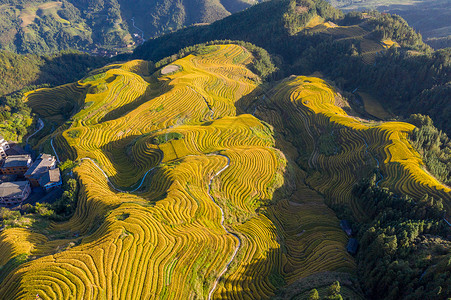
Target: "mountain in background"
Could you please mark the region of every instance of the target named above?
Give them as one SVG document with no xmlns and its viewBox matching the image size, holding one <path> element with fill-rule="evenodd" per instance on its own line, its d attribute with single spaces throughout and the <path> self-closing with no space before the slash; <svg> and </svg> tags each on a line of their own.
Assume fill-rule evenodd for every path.
<svg viewBox="0 0 451 300">
<path fill-rule="evenodd" d="M 0 49 L 24 54 L 28 53 L 39 54 L 54 52 L 70 48 L 106 55 L 112 55 L 128 50 L 143 41 L 143 37 L 147 39 L 197 23 L 209 23 L 246 8 L 255 3 L 255 0 L 220 0 L 183 1 L 161 0 L 155 1 L 101 0 L 64 0 L 60 1 L 18 0 L 0 0 Z"/>
<path fill-rule="evenodd" d="M 422 0 L 418 1 L 406 0 L 364 0 L 360 1 L 348 0 L 329 0 L 331 4 L 345 11 L 357 10 L 362 11 L 362 10 L 375 9 L 382 12 L 400 15 L 415 29 L 421 33 L 426 43 L 436 49 L 448 47 L 451 47 L 451 6 L 449 0 Z"/>
</svg>

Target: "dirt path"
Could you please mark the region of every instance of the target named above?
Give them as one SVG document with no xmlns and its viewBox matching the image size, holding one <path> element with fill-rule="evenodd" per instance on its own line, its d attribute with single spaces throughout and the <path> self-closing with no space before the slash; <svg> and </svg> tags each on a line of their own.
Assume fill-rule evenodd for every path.
<svg viewBox="0 0 451 300">
<path fill-rule="evenodd" d="M 212 183 L 214 178 L 221 174 L 222 172 L 228 168 L 230 164 L 230 160 L 227 156 L 218 154 L 218 155 L 226 158 L 227 160 L 227 165 L 217 172 L 210 180 L 208 187 L 208 194 L 211 199 L 221 212 L 221 225 L 225 231 L 229 234 L 234 236 L 238 241 L 238 244 L 224 269 L 221 271 L 215 280 L 213 285 L 208 295 L 208 300 L 210 300 L 213 294 L 216 289 L 218 283 L 221 278 L 228 269 L 233 260 L 236 256 L 238 251 L 240 248 L 241 244 L 241 240 L 238 235 L 235 234 L 229 231 L 224 225 L 224 212 L 222 208 L 217 204 L 214 198 L 211 194 L 211 189 Z"/>
</svg>

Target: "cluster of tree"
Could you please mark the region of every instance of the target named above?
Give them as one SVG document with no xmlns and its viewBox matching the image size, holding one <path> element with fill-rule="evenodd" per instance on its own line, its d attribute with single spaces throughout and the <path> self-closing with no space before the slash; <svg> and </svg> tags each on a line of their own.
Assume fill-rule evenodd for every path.
<svg viewBox="0 0 451 300">
<path fill-rule="evenodd" d="M 174 61 L 192 53 L 199 55 L 204 55 L 211 51 L 215 50 L 211 46 L 217 45 L 230 44 L 234 44 L 242 46 L 245 48 L 253 55 L 254 59 L 252 63 L 249 67 L 251 70 L 265 80 L 268 79 L 273 78 L 278 70 L 276 63 L 270 56 L 267 51 L 248 42 L 227 40 L 214 40 L 205 43 L 199 44 L 193 46 L 189 46 L 182 49 L 176 54 L 166 57 L 158 61 L 154 66 L 158 68 L 174 62 Z"/>
<path fill-rule="evenodd" d="M 451 142 L 447 135 L 443 132 L 434 127 L 432 119 L 428 116 L 424 116 L 419 114 L 410 115 L 410 117 L 407 121 L 417 126 L 409 136 L 412 143 L 416 150 L 420 153 L 427 168 L 437 179 L 447 185 L 451 185 Z"/>
<path fill-rule="evenodd" d="M 404 19 L 397 15 L 385 14 L 380 13 L 376 11 L 371 11 L 367 14 L 373 18 L 369 18 L 368 25 L 371 29 L 376 38 L 382 40 L 387 39 L 391 39 L 396 41 L 400 46 L 415 50 L 426 51 L 430 50 L 429 46 L 423 43 L 421 35 L 408 25 L 408 24 Z"/>
<path fill-rule="evenodd" d="M 311 289 L 308 296 L 308 300 L 317 300 L 321 299 L 336 300 L 342 300 L 343 298 L 341 294 L 340 295 L 341 287 L 339 281 L 336 281 L 330 285 L 327 289 L 327 294 L 325 297 L 321 298 L 319 293 L 317 289 Z"/>
<path fill-rule="evenodd" d="M 445 238 L 451 231 L 448 225 L 443 221 L 444 211 L 441 199 L 435 199 L 426 195 L 421 199 L 416 201 L 406 196 L 400 197 L 375 184 L 376 175 L 370 180 L 365 180 L 354 187 L 353 192 L 362 207 L 368 214 L 368 221 L 358 224 L 359 229 L 358 236 L 360 240 L 360 250 L 356 258 L 362 286 L 367 296 L 373 299 L 445 299 L 451 295 L 451 266 L 449 262 L 451 258 L 451 243 Z"/>
<path fill-rule="evenodd" d="M 29 86 L 19 91 L 3 97 L 0 97 L 0 134 L 7 140 L 20 141 L 27 133 L 27 129 L 32 125 L 33 121 L 31 114 L 31 109 L 24 103 L 22 99 L 25 93 L 40 87 L 44 87 L 45 85 L 41 86 Z"/>
</svg>

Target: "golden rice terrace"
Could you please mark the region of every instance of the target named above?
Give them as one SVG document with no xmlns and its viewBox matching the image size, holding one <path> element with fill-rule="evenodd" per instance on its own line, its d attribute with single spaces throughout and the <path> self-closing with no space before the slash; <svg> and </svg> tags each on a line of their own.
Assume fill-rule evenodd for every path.
<svg viewBox="0 0 451 300">
<path fill-rule="evenodd" d="M 70 299 L 264 299 L 272 297 L 278 289 L 318 274 L 338 274 L 344 278 L 356 272 L 355 259 L 346 252 L 347 237 L 340 227 L 339 220 L 328 204 L 346 204 L 357 219 L 365 219 L 365 212 L 351 194 L 353 184 L 377 168 L 382 176 L 377 184 L 414 198 L 421 197 L 425 191 L 442 199 L 447 211 L 451 211 L 451 191 L 425 171 L 421 158 L 408 142 L 407 135 L 415 126 L 399 122 L 373 122 L 348 115 L 339 103 L 339 95 L 326 81 L 311 77 L 289 77 L 271 88 L 261 88 L 261 79 L 248 68 L 255 58 L 245 48 L 233 44 L 210 46 L 201 54 L 192 54 L 174 62 L 165 70 L 154 70 L 150 62 L 139 60 L 109 65 L 78 82 L 54 88 L 36 90 L 26 95 L 27 104 L 44 119 L 55 124 L 55 130 L 38 143 L 51 152 L 55 151 L 61 161 L 68 159 L 78 162 L 74 172 L 80 184 L 77 209 L 69 221 L 51 224 L 39 234 L 26 228 L 11 228 L 0 232 L 1 266 L 23 254 L 30 259 L 7 273 L 0 287 L 0 299 Z M 324 149 L 317 136 L 335 136 L 342 141 L 340 149 Z"/>
</svg>

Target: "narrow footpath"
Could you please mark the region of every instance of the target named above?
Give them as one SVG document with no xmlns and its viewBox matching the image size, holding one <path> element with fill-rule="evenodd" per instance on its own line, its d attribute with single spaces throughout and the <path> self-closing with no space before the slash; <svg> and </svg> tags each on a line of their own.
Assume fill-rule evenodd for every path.
<svg viewBox="0 0 451 300">
<path fill-rule="evenodd" d="M 217 285 L 219 281 L 227 270 L 235 257 L 236 257 L 237 253 L 241 246 L 241 240 L 238 235 L 235 234 L 229 231 L 224 225 L 224 212 L 222 208 L 217 204 L 214 198 L 211 194 L 211 188 L 213 180 L 216 177 L 229 167 L 230 163 L 230 159 L 227 156 L 219 154 L 217 155 L 222 156 L 227 159 L 227 165 L 217 172 L 210 180 L 208 187 L 208 194 L 211 199 L 221 212 L 221 225 L 225 231 L 229 234 L 234 236 L 238 241 L 238 244 L 233 253 L 231 257 L 225 267 L 219 274 L 215 280 L 213 285 L 208 295 L 208 300 L 211 300 L 213 294 L 216 289 Z"/>
</svg>

